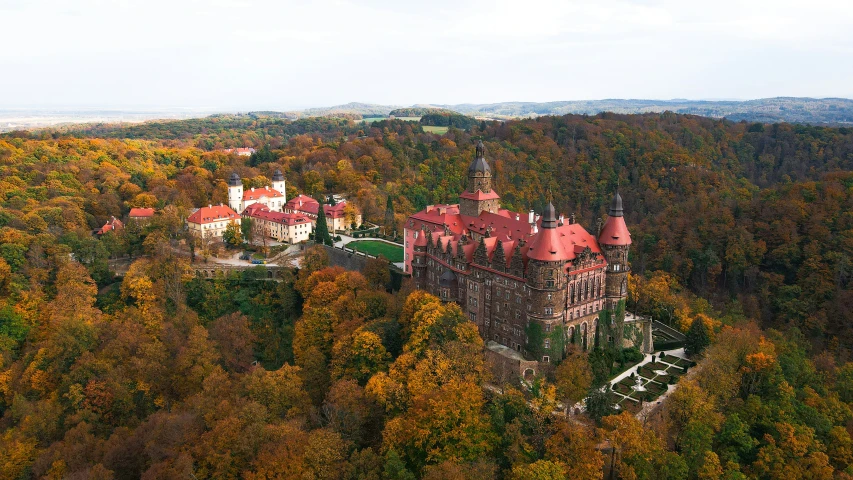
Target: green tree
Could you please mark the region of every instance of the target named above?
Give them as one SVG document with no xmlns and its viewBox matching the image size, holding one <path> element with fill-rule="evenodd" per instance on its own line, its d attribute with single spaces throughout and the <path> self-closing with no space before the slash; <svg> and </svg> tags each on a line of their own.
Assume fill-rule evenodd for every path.
<svg viewBox="0 0 853 480">
<path fill-rule="evenodd" d="M 391 236 L 396 236 L 396 229 L 395 214 L 392 197 L 391 195 L 387 195 L 386 206 L 384 221 L 385 230 L 385 234 Z"/>
<path fill-rule="evenodd" d="M 223 234 L 223 241 L 228 244 L 234 246 L 238 246 L 243 243 L 243 239 L 242 235 L 241 228 L 235 221 L 231 221 L 227 226 Z"/>
<path fill-rule="evenodd" d="M 252 218 L 247 217 L 241 219 L 240 229 L 241 231 L 242 237 L 246 242 L 251 244 L 253 240 L 253 222 Z"/>
<path fill-rule="evenodd" d="M 594 388 L 590 390 L 585 401 L 585 406 L 587 414 L 598 423 L 604 417 L 615 413 L 613 402 L 612 402 L 609 390 L 609 384 L 607 384 L 602 388 Z"/>
<path fill-rule="evenodd" d="M 315 230 L 315 242 L 318 244 L 333 245 L 332 239 L 329 232 L 326 218 L 322 202 L 320 202 Z"/>
<path fill-rule="evenodd" d="M 688 355 L 696 355 L 701 354 L 704 349 L 710 344 L 710 340 L 706 326 L 700 317 L 693 320 L 693 321 L 686 335 L 685 352 Z"/>
</svg>

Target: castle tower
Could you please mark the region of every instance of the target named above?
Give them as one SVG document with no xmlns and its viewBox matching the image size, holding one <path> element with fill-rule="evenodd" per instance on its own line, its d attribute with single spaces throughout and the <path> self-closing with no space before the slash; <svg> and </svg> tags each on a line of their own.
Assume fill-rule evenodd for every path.
<svg viewBox="0 0 853 480">
<path fill-rule="evenodd" d="M 616 304 L 627 297 L 627 278 L 630 268 L 628 261 L 629 248 L 632 242 L 628 229 L 624 220 L 623 212 L 622 199 L 617 190 L 612 200 L 608 214 L 608 218 L 599 235 L 598 241 L 607 262 L 605 289 L 607 309 L 615 310 Z"/>
<path fill-rule="evenodd" d="M 492 175 L 491 170 L 485 158 L 485 148 L 481 140 L 476 147 L 475 157 L 468 169 L 468 180 L 466 190 L 460 196 L 460 214 L 468 216 L 477 217 L 483 211 L 495 213 L 500 209 L 499 196 L 496 192 L 492 190 Z"/>
<path fill-rule="evenodd" d="M 525 350 L 539 362 L 553 362 L 562 359 L 564 353 L 565 333 L 563 329 L 565 310 L 566 281 L 565 266 L 570 256 L 563 245 L 557 230 L 557 220 L 553 204 L 549 202 L 542 216 L 541 228 L 528 249 L 527 286 L 530 290 L 527 333 L 528 343 Z"/>
<path fill-rule="evenodd" d="M 241 214 L 243 209 L 242 207 L 243 199 L 243 186 L 239 176 L 236 172 L 233 172 L 230 177 L 228 184 L 228 199 L 230 208 L 239 214 Z"/>
<path fill-rule="evenodd" d="M 281 171 L 277 169 L 274 173 L 272 180 L 272 188 L 279 192 L 285 197 L 282 203 L 286 203 L 286 184 L 285 179 Z"/>
<path fill-rule="evenodd" d="M 614 337 L 616 345 L 622 345 L 622 327 L 624 319 L 624 306 L 620 311 L 619 304 L 627 298 L 627 285 L 630 268 L 628 261 L 629 248 L 632 242 L 623 214 L 622 199 L 617 189 L 610 206 L 608 217 L 599 235 L 598 242 L 607 262 L 607 268 L 605 272 L 605 308 L 613 314 Z"/>
</svg>

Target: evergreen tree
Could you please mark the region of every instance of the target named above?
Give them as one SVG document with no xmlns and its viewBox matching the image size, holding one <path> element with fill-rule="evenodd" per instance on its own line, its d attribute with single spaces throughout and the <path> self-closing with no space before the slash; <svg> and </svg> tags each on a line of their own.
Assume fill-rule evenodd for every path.
<svg viewBox="0 0 853 480">
<path fill-rule="evenodd" d="M 388 194 L 386 205 L 385 217 L 384 221 L 386 229 L 386 235 L 392 236 L 390 235 L 396 236 L 395 213 L 393 203 L 392 196 Z"/>
<path fill-rule="evenodd" d="M 242 234 L 242 238 L 243 238 L 245 242 L 250 243 L 253 241 L 253 221 L 251 217 L 247 217 L 241 219 L 240 229 Z"/>
<path fill-rule="evenodd" d="M 330 194 L 328 198 L 328 204 L 331 206 L 335 206 L 337 203 L 335 199 L 333 194 Z"/>
<path fill-rule="evenodd" d="M 592 388 L 589 392 L 587 397 L 585 400 L 585 408 L 588 415 L 599 424 L 601 418 L 615 413 L 614 405 L 613 405 L 609 390 L 609 383 L 603 388 Z"/>
<path fill-rule="evenodd" d="M 315 242 L 318 244 L 325 244 L 331 246 L 333 245 L 332 239 L 329 232 L 325 214 L 322 202 L 320 202 L 316 224 L 315 235 Z"/>
<path fill-rule="evenodd" d="M 690 327 L 686 335 L 685 350 L 686 355 L 695 355 L 699 354 L 710 344 L 710 340 L 706 326 L 701 318 L 695 318 Z"/>
</svg>

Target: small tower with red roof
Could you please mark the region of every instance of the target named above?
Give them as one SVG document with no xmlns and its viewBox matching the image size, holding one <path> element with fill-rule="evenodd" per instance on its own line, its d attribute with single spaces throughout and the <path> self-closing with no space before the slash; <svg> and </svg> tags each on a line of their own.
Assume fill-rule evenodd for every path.
<svg viewBox="0 0 853 480">
<path fill-rule="evenodd" d="M 628 261 L 629 248 L 632 242 L 631 237 L 624 219 L 622 199 L 617 189 L 610 206 L 608 217 L 599 235 L 598 241 L 608 265 L 605 274 L 605 286 L 606 308 L 616 313 L 619 301 L 627 299 L 627 279 L 630 268 Z"/>
<path fill-rule="evenodd" d="M 485 158 L 485 148 L 481 140 L 476 147 L 475 157 L 468 169 L 468 179 L 466 190 L 460 196 L 459 210 L 460 214 L 472 217 L 477 217 L 484 211 L 495 213 L 500 209 L 499 196 L 492 188 L 492 172 Z"/>
<path fill-rule="evenodd" d="M 565 314 L 566 276 L 565 267 L 571 257 L 564 247 L 557 229 L 557 220 L 554 206 L 550 201 L 544 211 L 541 222 L 541 229 L 532 242 L 527 253 L 528 260 L 526 277 L 527 287 L 531 292 L 528 300 L 527 351 L 538 361 L 545 363 L 561 360 L 564 353 L 563 348 L 564 339 L 563 324 Z"/>
</svg>

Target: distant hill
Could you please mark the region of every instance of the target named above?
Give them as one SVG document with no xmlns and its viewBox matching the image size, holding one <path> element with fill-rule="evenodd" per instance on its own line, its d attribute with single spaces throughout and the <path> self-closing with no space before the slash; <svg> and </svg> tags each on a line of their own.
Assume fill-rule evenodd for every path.
<svg viewBox="0 0 853 480">
<path fill-rule="evenodd" d="M 452 110 L 443 108 L 427 107 L 414 106 L 414 107 L 399 108 L 390 112 L 389 115 L 397 117 L 419 117 L 431 114 L 454 114 L 459 113 Z"/>
<path fill-rule="evenodd" d="M 604 112 L 627 114 L 671 111 L 677 113 L 742 121 L 773 123 L 784 122 L 835 125 L 853 125 L 853 100 L 842 98 L 777 97 L 744 101 L 730 100 L 715 101 L 675 99 L 671 100 L 615 99 L 543 102 L 504 102 L 488 104 L 474 104 L 438 105 L 418 104 L 408 107 L 381 105 L 354 102 L 336 106 L 285 112 L 253 112 L 249 114 L 295 119 L 309 117 L 337 117 L 357 120 L 366 117 L 414 117 L 437 113 L 456 114 L 497 119 L 508 119 L 548 115 L 587 114 L 592 115 Z"/>
<path fill-rule="evenodd" d="M 502 118 L 532 117 L 544 115 L 586 114 L 593 115 L 604 111 L 625 114 L 669 111 L 718 118 L 724 117 L 734 121 L 746 120 L 755 122 L 774 123 L 778 122 L 824 124 L 853 124 L 853 100 L 841 98 L 827 98 L 821 99 L 797 97 L 778 97 L 744 101 L 724 101 L 670 100 L 616 99 L 580 101 L 560 101 L 540 103 L 528 102 L 507 102 L 484 104 L 439 105 L 469 115 Z"/>
<path fill-rule="evenodd" d="M 393 106 L 370 104 L 355 102 L 351 102 L 346 104 L 328 107 L 311 108 L 298 111 L 287 111 L 283 112 L 265 111 L 249 112 L 250 115 L 296 119 L 310 117 L 337 117 L 357 120 L 366 117 L 387 117 L 393 109 L 401 108 L 398 106 Z"/>
</svg>

